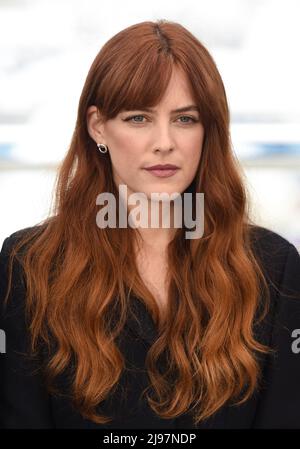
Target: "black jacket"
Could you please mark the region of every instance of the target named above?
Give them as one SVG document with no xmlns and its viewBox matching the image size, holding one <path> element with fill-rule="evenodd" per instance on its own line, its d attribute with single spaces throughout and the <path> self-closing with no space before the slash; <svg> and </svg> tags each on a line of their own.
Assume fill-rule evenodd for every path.
<svg viewBox="0 0 300 449">
<path fill-rule="evenodd" d="M 32 373 L 35 367 L 34 362 L 23 357 L 29 345 L 29 336 L 24 317 L 24 285 L 21 281 L 22 272 L 19 265 L 15 264 L 13 274 L 13 290 L 7 310 L 4 314 L 2 307 L 7 280 L 7 260 L 12 245 L 24 230 L 20 230 L 5 238 L 0 255 L 0 328 L 6 333 L 6 352 L 0 355 L 0 428 L 94 428 L 119 429 L 123 428 L 140 429 L 178 429 L 193 428 L 191 416 L 187 413 L 175 419 L 164 420 L 158 417 L 144 401 L 138 402 L 139 395 L 148 384 L 148 378 L 143 366 L 147 351 L 157 336 L 157 331 L 150 315 L 144 305 L 136 297 L 132 298 L 135 310 L 141 322 L 140 327 L 136 320 L 129 317 L 120 344 L 121 348 L 131 369 L 124 372 L 118 387 L 102 405 L 101 411 L 115 417 L 112 423 L 101 426 L 83 418 L 72 406 L 70 401 L 63 397 L 47 394 L 40 372 Z M 276 355 L 262 356 L 264 387 L 245 403 L 234 407 L 226 405 L 205 422 L 200 424 L 199 428 L 235 429 L 242 428 L 300 428 L 300 257 L 295 246 L 278 234 L 263 227 L 255 227 L 253 238 L 254 249 L 263 262 L 264 272 L 280 289 L 297 295 L 298 299 L 289 299 L 270 286 L 271 298 L 271 307 L 267 316 L 256 331 L 257 338 L 262 342 L 271 346 L 277 350 Z M 126 400 L 122 394 L 125 385 L 129 388 Z M 64 377 L 60 381 L 60 387 L 64 390 Z"/>
</svg>

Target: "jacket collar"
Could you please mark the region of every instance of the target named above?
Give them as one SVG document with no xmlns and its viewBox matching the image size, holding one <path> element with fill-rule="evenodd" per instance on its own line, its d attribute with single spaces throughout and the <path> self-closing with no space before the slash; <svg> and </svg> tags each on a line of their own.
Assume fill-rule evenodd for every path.
<svg viewBox="0 0 300 449">
<path fill-rule="evenodd" d="M 130 310 L 128 316 L 125 326 L 136 336 L 140 338 L 149 345 L 151 346 L 158 337 L 158 331 L 157 327 L 154 322 L 151 315 L 146 306 L 143 302 L 134 295 L 132 295 L 131 298 Z"/>
</svg>

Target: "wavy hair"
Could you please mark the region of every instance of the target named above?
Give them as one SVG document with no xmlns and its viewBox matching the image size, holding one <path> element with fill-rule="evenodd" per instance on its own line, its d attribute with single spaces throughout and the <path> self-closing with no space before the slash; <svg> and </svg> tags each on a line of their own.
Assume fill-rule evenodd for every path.
<svg viewBox="0 0 300 449">
<path fill-rule="evenodd" d="M 261 370 L 259 362 L 260 354 L 273 350 L 255 339 L 254 329 L 267 313 L 269 304 L 269 289 L 261 266 L 251 245 L 251 232 L 255 226 L 250 218 L 249 205 L 242 170 L 233 154 L 229 130 L 229 111 L 224 86 L 213 58 L 199 40 L 179 23 L 163 20 L 135 24 L 119 32 L 104 44 L 91 65 L 80 97 L 76 124 L 68 151 L 59 168 L 55 184 L 55 201 L 50 214 L 19 241 L 11 255 L 18 257 L 26 276 L 26 311 L 29 321 L 32 354 L 37 354 L 43 344 L 50 351 L 44 370 L 49 391 L 59 394 L 54 382 L 68 367 L 73 366 L 70 388 L 70 395 L 74 404 L 83 416 L 97 423 L 108 423 L 113 418 L 97 412 L 97 406 L 105 400 L 120 378 L 126 362 L 115 340 L 122 330 L 130 309 L 130 295 L 134 294 L 144 302 L 158 328 L 160 337 L 149 348 L 145 362 L 151 385 L 156 397 L 147 394 L 146 398 L 152 410 L 162 418 L 173 418 L 193 409 L 195 424 L 208 418 L 229 401 L 239 404 L 247 400 L 259 385 Z M 102 192 L 111 192 L 118 198 L 118 192 L 114 183 L 109 153 L 101 156 L 87 129 L 87 108 L 95 104 L 107 121 L 122 111 L 156 106 L 167 88 L 174 67 L 182 69 L 187 76 L 200 112 L 205 132 L 200 163 L 191 187 L 192 192 L 205 192 L 204 235 L 199 239 L 184 239 L 184 229 L 178 229 L 168 247 L 169 301 L 163 318 L 155 299 L 139 275 L 136 264 L 134 246 L 136 234 L 132 228 L 99 228 L 96 224 L 96 196 Z M 167 372 L 159 371 L 159 358 L 166 354 L 168 361 Z M 19 251 L 25 244 L 27 251 Z"/>
</svg>

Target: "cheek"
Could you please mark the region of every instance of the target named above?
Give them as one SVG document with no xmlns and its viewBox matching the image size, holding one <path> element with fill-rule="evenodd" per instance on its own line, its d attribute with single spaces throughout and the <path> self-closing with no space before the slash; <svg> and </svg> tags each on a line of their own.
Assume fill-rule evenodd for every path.
<svg viewBox="0 0 300 449">
<path fill-rule="evenodd" d="M 185 154 L 185 157 L 191 158 L 194 160 L 199 159 L 202 149 L 204 138 L 204 126 L 200 125 L 194 128 L 187 131 L 180 136 L 179 147 L 182 148 Z"/>
<path fill-rule="evenodd" d="M 202 139 L 197 138 L 193 143 L 192 143 L 187 147 L 184 155 L 184 159 L 187 163 L 187 165 L 189 168 L 189 170 L 196 170 L 200 160 L 202 152 Z"/>
<path fill-rule="evenodd" d="M 142 153 L 141 149 L 133 146 L 135 145 L 130 145 L 130 142 L 126 142 L 126 144 L 123 142 L 118 145 L 113 145 L 111 153 L 111 159 L 114 170 L 127 182 L 132 181 L 136 178 L 137 170 L 141 167 L 142 163 L 141 155 Z"/>
<path fill-rule="evenodd" d="M 138 162 L 138 155 L 141 154 L 141 149 L 137 146 L 136 141 L 132 136 L 128 135 L 128 133 L 119 133 L 117 134 L 111 135 L 110 140 L 111 155 L 112 159 L 117 163 L 123 164 L 125 166 L 129 166 L 127 165 L 133 166 L 133 164 Z"/>
</svg>

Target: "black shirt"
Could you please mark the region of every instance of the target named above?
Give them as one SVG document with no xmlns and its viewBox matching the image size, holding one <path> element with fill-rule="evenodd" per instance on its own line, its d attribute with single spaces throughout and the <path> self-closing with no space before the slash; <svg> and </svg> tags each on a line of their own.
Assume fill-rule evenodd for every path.
<svg viewBox="0 0 300 449">
<path fill-rule="evenodd" d="M 33 373 L 36 363 L 22 355 L 29 349 L 29 332 L 26 326 L 24 308 L 25 290 L 20 266 L 15 262 L 12 283 L 13 289 L 5 313 L 2 308 L 7 282 L 7 264 L 11 246 L 26 229 L 15 232 L 4 240 L 0 256 L 0 328 L 6 333 L 6 352 L 0 355 L 0 428 L 52 428 L 161 429 L 177 429 L 194 428 L 191 416 L 187 413 L 175 419 L 162 419 L 154 413 L 145 400 L 139 402 L 140 394 L 148 384 L 148 377 L 144 365 L 146 355 L 148 350 L 157 337 L 157 330 L 150 314 L 143 303 L 136 298 L 132 297 L 135 313 L 139 317 L 140 325 L 135 319 L 128 318 L 120 344 L 121 349 L 131 369 L 125 370 L 116 389 L 101 406 L 101 412 L 115 417 L 112 423 L 100 425 L 83 418 L 67 398 L 48 394 L 40 371 Z M 253 235 L 253 246 L 263 265 L 264 272 L 280 290 L 296 295 L 297 299 L 291 299 L 270 286 L 271 299 L 270 310 L 255 334 L 259 340 L 277 350 L 276 355 L 263 355 L 261 361 L 263 372 L 263 388 L 240 406 L 225 405 L 206 421 L 199 424 L 198 428 L 206 429 L 273 428 L 300 428 L 300 257 L 296 247 L 280 235 L 268 229 L 257 226 Z M 127 396 L 123 396 L 124 385 L 129 388 Z M 65 379 L 61 376 L 60 385 L 63 391 Z"/>
</svg>

